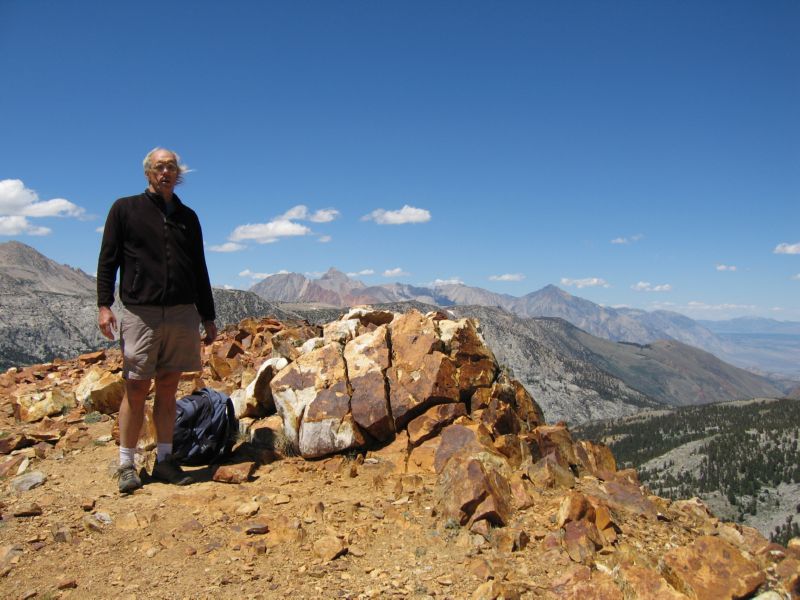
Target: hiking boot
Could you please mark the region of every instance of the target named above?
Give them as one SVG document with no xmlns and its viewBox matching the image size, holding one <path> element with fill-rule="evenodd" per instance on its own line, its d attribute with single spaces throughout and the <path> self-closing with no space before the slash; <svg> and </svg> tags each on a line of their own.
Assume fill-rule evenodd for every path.
<svg viewBox="0 0 800 600">
<path fill-rule="evenodd" d="M 134 465 L 123 465 L 118 468 L 115 473 L 115 477 L 118 479 L 119 491 L 122 494 L 131 494 L 137 489 L 142 487 L 142 481 L 138 475 Z"/>
<path fill-rule="evenodd" d="M 154 479 L 181 486 L 188 485 L 194 482 L 192 476 L 184 472 L 172 455 L 168 455 L 162 462 L 156 462 L 151 475 Z"/>
</svg>

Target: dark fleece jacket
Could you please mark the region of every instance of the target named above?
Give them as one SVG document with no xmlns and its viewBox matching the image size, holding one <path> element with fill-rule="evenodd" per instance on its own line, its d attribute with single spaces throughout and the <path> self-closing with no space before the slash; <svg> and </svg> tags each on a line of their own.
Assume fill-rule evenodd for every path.
<svg viewBox="0 0 800 600">
<path fill-rule="evenodd" d="M 195 304 L 203 321 L 215 320 L 215 308 L 204 253 L 201 227 L 196 213 L 181 202 L 177 196 L 173 196 L 174 210 L 167 216 L 166 203 L 160 195 L 147 191 L 141 194 L 119 199 L 111 207 L 105 225 L 97 269 L 98 306 L 109 306 L 113 305 L 116 273 L 120 269 L 120 296 L 124 305 L 148 305 L 169 306 L 181 304 Z"/>
</svg>

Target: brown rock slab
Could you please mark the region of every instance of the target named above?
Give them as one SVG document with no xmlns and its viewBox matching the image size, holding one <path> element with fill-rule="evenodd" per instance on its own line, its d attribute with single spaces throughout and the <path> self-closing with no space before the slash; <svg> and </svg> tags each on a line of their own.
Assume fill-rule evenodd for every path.
<svg viewBox="0 0 800 600">
<path fill-rule="evenodd" d="M 78 361 L 85 365 L 89 365 L 98 363 L 106 359 L 106 354 L 105 350 L 100 350 L 95 352 L 85 353 L 78 356 Z"/>
<path fill-rule="evenodd" d="M 431 354 L 424 354 L 417 363 L 396 363 L 388 369 L 387 374 L 390 389 L 389 396 L 391 411 L 397 431 L 404 428 L 409 421 L 435 404 L 459 401 L 458 387 L 456 379 L 456 369 L 452 359 L 440 352 L 436 351 Z"/>
<path fill-rule="evenodd" d="M 511 490 L 507 479 L 502 471 L 507 467 L 503 459 L 485 452 L 472 457 L 468 452 L 464 452 L 448 462 L 438 477 L 435 490 L 438 505 L 444 518 L 453 518 L 462 526 L 484 519 L 495 525 L 502 526 L 508 523 L 513 513 L 513 509 L 510 502 Z"/>
<path fill-rule="evenodd" d="M 317 540 L 313 545 L 313 552 L 315 556 L 326 562 L 331 561 L 343 555 L 347 552 L 347 547 L 343 540 L 336 536 L 324 536 Z"/>
<path fill-rule="evenodd" d="M 245 524 L 244 529 L 247 535 L 261 535 L 265 534 L 269 532 L 269 525 L 265 522 L 252 522 Z"/>
<path fill-rule="evenodd" d="M 24 503 L 15 507 L 12 513 L 14 517 L 28 517 L 39 516 L 43 513 L 42 509 L 39 505 L 34 502 Z"/>
<path fill-rule="evenodd" d="M 0 438 L 0 454 L 9 454 L 15 450 L 16 450 L 33 445 L 34 441 L 23 433 L 19 432 L 9 433 L 3 432 L 3 434 Z"/>
<path fill-rule="evenodd" d="M 658 515 L 658 509 L 649 498 L 646 497 L 639 486 L 626 480 L 605 481 L 600 487 L 600 493 L 597 494 L 612 510 L 623 511 L 652 519 L 656 519 Z"/>
<path fill-rule="evenodd" d="M 389 400 L 385 375 L 390 363 L 390 354 L 388 340 L 388 326 L 381 325 L 372 331 L 363 334 L 348 342 L 344 350 L 344 356 L 347 366 L 350 385 L 352 390 L 351 403 L 352 414 L 357 424 L 378 441 L 390 440 L 394 432 L 394 424 L 389 411 Z"/>
<path fill-rule="evenodd" d="M 564 533 L 562 542 L 565 549 L 573 561 L 585 564 L 590 564 L 593 560 L 595 552 L 603 546 L 603 541 L 595 525 L 587 520 L 582 520 L 578 521 L 571 521 L 565 524 L 563 528 Z"/>
<path fill-rule="evenodd" d="M 569 467 L 564 464 L 554 454 L 549 454 L 532 465 L 528 469 L 528 476 L 533 483 L 538 487 L 547 488 L 569 488 L 575 486 L 575 477 Z"/>
<path fill-rule="evenodd" d="M 215 471 L 212 479 L 216 482 L 225 483 L 239 484 L 247 482 L 253 474 L 257 463 L 248 461 L 240 463 L 219 466 Z"/>
<path fill-rule="evenodd" d="M 19 455 L 8 458 L 0 464 L 0 479 L 6 478 L 11 476 L 15 476 L 21 464 L 25 461 L 25 457 L 21 455 Z"/>
<path fill-rule="evenodd" d="M 494 547 L 501 552 L 508 553 L 520 551 L 525 549 L 530 541 L 530 536 L 526 533 L 524 529 L 517 527 L 505 527 L 492 530 L 491 541 Z"/>
<path fill-rule="evenodd" d="M 663 577 L 657 571 L 644 567 L 628 563 L 620 566 L 620 581 L 623 592 L 630 598 L 645 598 L 655 600 L 688 600 L 687 596 L 671 587 Z"/>
<path fill-rule="evenodd" d="M 410 443 L 415 446 L 437 435 L 445 426 L 449 425 L 459 417 L 467 415 L 465 404 L 459 403 L 449 403 L 432 407 L 422 415 L 412 420 L 408 425 L 407 429 Z"/>
<path fill-rule="evenodd" d="M 594 443 L 586 440 L 580 440 L 574 444 L 574 448 L 580 471 L 604 479 L 617 470 L 616 461 L 609 447 L 603 444 Z"/>
<path fill-rule="evenodd" d="M 755 591 L 766 579 L 766 575 L 755 562 L 746 558 L 739 550 L 729 543 L 717 537 L 711 536 L 702 536 L 690 545 L 672 549 L 664 555 L 661 567 L 662 574 L 670 585 L 693 600 L 730 600 L 747 597 Z"/>
<path fill-rule="evenodd" d="M 432 319 L 427 318 L 415 309 L 404 314 L 396 316 L 388 326 L 390 332 L 393 358 L 392 363 L 398 365 L 410 366 L 422 364 L 424 356 L 431 354 L 435 350 L 441 350 L 442 344 L 437 334 L 435 324 Z"/>
<path fill-rule="evenodd" d="M 544 457 L 551 453 L 555 453 L 565 461 L 569 465 L 577 465 L 577 458 L 574 451 L 572 438 L 566 426 L 562 425 L 542 425 L 534 429 L 535 438 L 539 448 L 539 455 Z"/>
<path fill-rule="evenodd" d="M 60 579 L 56 586 L 58 590 L 76 589 L 78 587 L 78 583 L 76 579 L 72 578 L 68 578 L 64 579 Z"/>
<path fill-rule="evenodd" d="M 563 598 L 571 600 L 623 600 L 623 593 L 615 583 L 613 578 L 607 574 L 598 571 L 592 572 L 591 581 L 584 581 L 576 582 L 570 589 L 566 590 Z M 652 600 L 648 597 L 639 597 L 643 600 Z"/>
<path fill-rule="evenodd" d="M 495 450 L 491 436 L 487 430 L 480 424 L 468 420 L 464 422 L 457 422 L 450 425 L 442 431 L 436 451 L 434 467 L 437 473 L 441 473 L 450 459 L 458 453 L 473 453 L 488 452 L 500 456 Z"/>
<path fill-rule="evenodd" d="M 572 490 L 565 495 L 559 508 L 557 519 L 557 526 L 562 527 L 567 523 L 571 521 L 578 521 L 586 516 L 590 521 L 594 521 L 595 512 L 588 499 L 581 492 Z"/>
</svg>

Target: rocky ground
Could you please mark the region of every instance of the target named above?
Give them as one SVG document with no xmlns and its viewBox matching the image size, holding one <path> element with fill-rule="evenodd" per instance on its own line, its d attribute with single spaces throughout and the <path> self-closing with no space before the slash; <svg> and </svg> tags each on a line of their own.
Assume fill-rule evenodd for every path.
<svg viewBox="0 0 800 600">
<path fill-rule="evenodd" d="M 442 322 L 418 315 L 389 324 L 391 367 L 380 370 L 390 383 L 384 405 L 390 409 L 392 439 L 379 443 L 358 434 L 366 417 L 353 407 L 334 426 L 348 434 L 327 441 L 350 446 L 334 454 L 307 437 L 331 420 L 334 389 L 351 405 L 379 361 L 383 326 L 339 323 L 321 332 L 273 322 L 249 323 L 226 333 L 207 353 L 203 381 L 235 395 L 246 433 L 226 464 L 194 469 L 197 483 L 182 488 L 149 481 L 131 496 L 119 497 L 113 478 L 119 358 L 113 351 L 6 373 L 0 377 L 0 592 L 2 598 L 473 598 L 615 599 L 632 598 L 796 598 L 800 592 L 800 544 L 770 545 L 756 530 L 720 522 L 697 500 L 671 502 L 648 494 L 632 471 L 618 471 L 607 448 L 573 439 L 565 426 L 537 423 L 535 403 L 492 365 L 477 370 L 476 363 L 488 360 L 469 323 Z M 288 383 L 317 386 L 317 397 L 292 425 Z M 413 386 L 400 369 L 413 354 L 428 365 L 436 352 L 438 371 L 414 370 Z M 329 360 L 337 343 L 350 368 L 334 369 L 326 361 L 312 378 L 309 370 L 317 359 Z M 454 385 L 451 401 L 432 404 L 424 383 L 429 375 L 436 390 Z M 277 415 L 244 416 L 264 407 L 266 389 Z M 273 358 L 286 359 L 276 367 L 268 386 L 260 378 Z M 153 464 L 146 431 L 141 455 L 143 470 Z M 353 341 L 372 362 L 358 362 L 347 348 Z M 437 350 L 420 353 L 419 341 L 427 336 Z M 180 385 L 186 391 L 199 383 L 191 374 Z M 258 430 L 282 431 L 281 436 L 258 436 Z M 411 387 L 417 395 L 399 396 L 397 390 Z M 299 451 L 323 456 L 313 459 L 292 455 Z M 313 404 L 324 400 L 328 413 Z M 345 373 L 346 388 L 335 379 Z M 462 404 L 467 388 L 475 393 Z"/>
</svg>

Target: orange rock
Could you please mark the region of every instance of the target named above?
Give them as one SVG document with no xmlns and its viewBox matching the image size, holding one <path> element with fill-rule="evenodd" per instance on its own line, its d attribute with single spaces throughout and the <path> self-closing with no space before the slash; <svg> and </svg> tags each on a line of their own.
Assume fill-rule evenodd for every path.
<svg viewBox="0 0 800 600">
<path fill-rule="evenodd" d="M 431 354 L 424 354 L 417 363 L 395 363 L 386 371 L 390 389 L 389 396 L 391 411 L 397 431 L 403 428 L 409 421 L 433 405 L 449 402 L 455 402 L 459 399 L 455 365 L 451 359 L 443 353 L 437 351 Z"/>
<path fill-rule="evenodd" d="M 418 446 L 412 448 L 410 452 L 406 454 L 407 458 L 407 471 L 410 473 L 420 473 L 424 472 L 431 473 L 436 473 L 435 464 L 436 454 L 441 443 L 441 436 L 427 440 Z"/>
<path fill-rule="evenodd" d="M 612 577 L 599 571 L 592 572 L 591 581 L 582 581 L 578 582 L 570 589 L 565 591 L 563 598 L 571 600 L 623 600 L 623 593 L 615 583 Z M 650 597 L 642 596 L 637 598 L 650 600 Z"/>
<path fill-rule="evenodd" d="M 571 490 L 566 495 L 560 505 L 557 517 L 557 523 L 558 527 L 562 527 L 567 523 L 571 521 L 577 521 L 585 517 L 590 521 L 594 521 L 595 513 L 593 506 L 589 503 L 588 499 L 580 491 Z"/>
<path fill-rule="evenodd" d="M 437 479 L 436 488 L 437 501 L 445 518 L 452 518 L 462 525 L 466 525 L 484 518 L 495 525 L 505 525 L 510 519 L 513 509 L 509 501 L 510 495 L 510 487 L 506 478 L 501 472 L 501 463 L 484 453 L 479 457 L 471 456 L 466 452 L 458 455 L 457 459 L 449 461 Z"/>
<path fill-rule="evenodd" d="M 489 452 L 495 455 L 500 456 L 494 449 L 493 442 L 487 430 L 481 425 L 470 422 L 464 423 L 456 422 L 445 428 L 440 437 L 440 441 L 437 447 L 434 466 L 437 473 L 441 473 L 453 455 L 466 453 L 475 454 L 482 452 Z"/>
<path fill-rule="evenodd" d="M 584 564 L 590 564 L 593 560 L 594 555 L 596 551 L 603 546 L 603 540 L 594 524 L 586 520 L 568 522 L 563 526 L 564 534 L 562 542 L 564 547 L 572 560 Z"/>
<path fill-rule="evenodd" d="M 630 563 L 626 563 L 620 566 L 619 576 L 623 592 L 632 598 L 645 598 L 655 600 L 689 600 L 686 595 L 677 591 L 657 572 L 651 569 Z"/>
<path fill-rule="evenodd" d="M 559 457 L 553 454 L 549 454 L 527 469 L 527 473 L 529 478 L 536 486 L 545 488 L 564 487 L 569 488 L 575 486 L 575 478 L 568 466 L 565 466 L 563 459 L 559 462 Z"/>
<path fill-rule="evenodd" d="M 539 456 L 546 456 L 552 453 L 556 453 L 561 457 L 570 465 L 577 465 L 577 458 L 574 451 L 572 438 L 566 426 L 562 425 L 551 425 L 553 426 L 542 425 L 534 429 L 534 433 L 540 450 Z"/>
<path fill-rule="evenodd" d="M 429 439 L 439 433 L 442 428 L 450 424 L 459 417 L 466 416 L 466 409 L 464 405 L 460 403 L 449 403 L 432 407 L 422 415 L 412 420 L 408 425 L 407 429 L 409 436 L 410 443 L 415 446 Z"/>
<path fill-rule="evenodd" d="M 574 448 L 580 470 L 588 473 L 602 479 L 607 479 L 613 473 L 617 471 L 616 461 L 610 449 L 605 444 L 598 444 L 585 440 L 579 440 L 574 444 Z"/>
<path fill-rule="evenodd" d="M 663 557 L 662 574 L 670 585 L 690 598 L 700 600 L 722 600 L 748 597 L 766 580 L 766 575 L 755 562 L 744 557 L 741 552 L 729 543 L 717 537 L 711 536 L 701 536 L 690 545 L 672 549 Z"/>
<path fill-rule="evenodd" d="M 240 484 L 249 480 L 253 473 L 256 466 L 254 462 L 245 462 L 241 463 L 220 466 L 214 471 L 213 480 L 217 482 L 226 483 Z"/>
<path fill-rule="evenodd" d="M 106 359 L 106 354 L 105 350 L 99 350 L 99 351 L 82 354 L 78 356 L 78 361 L 84 365 L 95 364 L 102 361 Z"/>
</svg>

